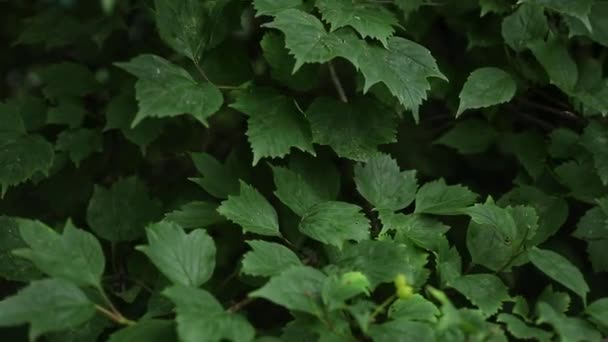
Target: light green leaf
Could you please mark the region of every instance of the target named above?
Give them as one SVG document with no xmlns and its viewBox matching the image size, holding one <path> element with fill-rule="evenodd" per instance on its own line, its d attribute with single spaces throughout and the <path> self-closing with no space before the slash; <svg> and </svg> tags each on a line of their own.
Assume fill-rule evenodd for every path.
<svg viewBox="0 0 608 342">
<path fill-rule="evenodd" d="M 349 103 L 343 103 L 330 98 L 320 97 L 311 104 L 306 112 L 306 116 L 310 122 L 314 142 L 323 145 L 330 145 L 339 156 L 360 161 L 365 161 L 378 153 L 377 146 L 394 142 L 396 133 L 396 119 L 391 110 L 382 106 L 379 102 L 367 97 L 352 98 Z"/>
<path fill-rule="evenodd" d="M 81 161 L 96 152 L 102 152 L 102 140 L 103 138 L 99 131 L 91 129 L 81 128 L 74 130 L 65 130 L 59 135 L 56 144 L 56 150 L 67 152 L 76 166 L 79 166 Z"/>
<path fill-rule="evenodd" d="M 414 201 L 417 188 L 416 170 L 406 171 L 401 171 L 397 162 L 388 155 L 380 154 L 371 158 L 364 165 L 360 164 L 356 165 L 354 170 L 355 176 L 355 183 L 360 194 L 378 210 L 387 210 L 398 211 L 408 206 Z"/>
<path fill-rule="evenodd" d="M 214 203 L 198 201 L 194 201 L 186 204 L 174 211 L 165 214 L 165 220 L 175 222 L 185 229 L 203 228 L 225 221 L 217 212 L 218 205 Z"/>
<path fill-rule="evenodd" d="M 116 63 L 117 66 L 136 76 L 138 80 L 135 86 L 139 110 L 132 124 L 133 128 L 146 118 L 160 117 L 172 117 L 184 114 L 190 114 L 196 119 L 207 126 L 207 119 L 213 114 L 219 110 L 223 103 L 223 96 L 219 89 L 210 83 L 197 83 L 186 70 L 160 57 L 148 54 L 137 56 L 128 63 Z"/>
<path fill-rule="evenodd" d="M 431 302 L 419 294 L 415 294 L 406 299 L 397 299 L 389 308 L 388 317 L 394 320 L 403 319 L 410 321 L 419 321 L 433 323 L 437 322 L 437 318 L 440 313 L 436 306 Z"/>
<path fill-rule="evenodd" d="M 437 266 L 437 270 L 441 283 L 442 288 L 447 286 L 451 281 L 460 277 L 462 273 L 462 259 L 455 245 L 451 247 L 450 246 L 447 240 L 440 245 L 438 250 L 435 254 L 435 259 Z"/>
<path fill-rule="evenodd" d="M 466 187 L 459 185 L 447 185 L 443 179 L 438 180 L 424 184 L 419 190 L 416 197 L 415 213 L 425 214 L 446 215 L 461 214 L 463 209 L 474 203 L 478 196 Z"/>
<path fill-rule="evenodd" d="M 502 35 L 506 44 L 516 51 L 520 52 L 526 49 L 530 43 L 541 40 L 544 40 L 549 30 L 548 22 L 542 7 L 533 4 L 525 3 L 520 5 L 514 13 L 504 18 L 502 22 Z"/>
<path fill-rule="evenodd" d="M 593 156 L 594 164 L 600 178 L 606 186 L 608 183 L 608 133 L 605 128 L 597 122 L 591 122 L 585 129 L 581 139 L 581 143 Z"/>
<path fill-rule="evenodd" d="M 158 342 L 173 342 L 177 341 L 174 323 L 173 321 L 165 320 L 159 320 L 152 319 L 148 320 L 143 320 L 138 322 L 134 325 L 118 330 L 109 337 L 108 342 L 131 342 L 135 341 Z"/>
<path fill-rule="evenodd" d="M 541 329 L 529 326 L 516 316 L 506 313 L 502 313 L 497 316 L 496 321 L 506 324 L 507 329 L 513 337 L 520 339 L 535 340 L 541 342 L 547 342 L 551 341 L 552 334 L 551 333 Z"/>
<path fill-rule="evenodd" d="M 159 270 L 163 274 L 176 285 L 199 287 L 210 279 L 215 268 L 216 247 L 212 238 L 203 229 L 196 229 L 187 234 L 177 223 L 162 221 L 151 225 L 146 228 L 148 245 L 140 245 L 135 248 L 144 253 Z"/>
<path fill-rule="evenodd" d="M 475 70 L 470 74 L 465 83 L 459 96 L 460 104 L 456 116 L 458 116 L 468 109 L 484 108 L 511 101 L 516 92 L 517 86 L 512 76 L 506 72 L 498 68 L 492 67 L 486 67 Z"/>
<path fill-rule="evenodd" d="M 594 0 L 578 0 L 574 1 L 568 0 L 521 0 L 520 2 L 532 3 L 540 5 L 565 15 L 572 16 L 577 18 L 583 22 L 585 26 L 590 27 L 589 16 Z"/>
<path fill-rule="evenodd" d="M 64 229 L 63 234 L 59 234 L 44 224 L 38 221 L 19 219 L 17 221 L 22 239 L 30 247 L 14 251 L 15 254 L 31 261 L 41 271 L 53 277 L 62 278 L 79 285 L 87 285 L 99 288 L 101 284 L 101 279 L 105 266 L 105 258 L 99 241 L 91 233 L 75 228 L 69 220 Z"/>
<path fill-rule="evenodd" d="M 47 174 L 52 165 L 54 159 L 53 148 L 45 139 L 37 135 L 25 135 L 13 132 L 0 132 L 0 188 L 1 196 L 4 196 L 9 187 L 17 185 L 30 179 L 37 173 L 40 172 Z"/>
<path fill-rule="evenodd" d="M 299 216 L 303 216 L 308 210 L 316 204 L 333 199 L 326 196 L 311 185 L 299 174 L 289 169 L 273 166 L 272 169 L 274 178 L 274 182 L 277 189 L 274 193 L 283 203 Z"/>
<path fill-rule="evenodd" d="M 256 165 L 259 160 L 265 157 L 283 157 L 290 152 L 292 146 L 303 151 L 315 154 L 312 144 L 312 136 L 310 127 L 305 118 L 298 110 L 294 101 L 277 93 L 270 88 L 255 88 L 239 95 L 235 103 L 229 106 L 249 115 L 247 135 L 254 154 L 253 165 Z"/>
<path fill-rule="evenodd" d="M 279 226 L 277 213 L 268 200 L 253 187 L 241 181 L 240 184 L 240 192 L 238 196 L 233 195 L 229 196 L 227 200 L 223 201 L 217 211 L 229 220 L 241 226 L 244 232 L 250 232 L 261 235 L 272 236 L 280 236 Z"/>
<path fill-rule="evenodd" d="M 413 214 L 405 215 L 401 213 L 396 214 L 391 212 L 380 211 L 379 216 L 383 226 L 380 235 L 391 230 L 395 230 L 394 241 L 401 243 L 413 243 L 422 248 L 429 250 L 437 250 L 443 241 L 446 241 L 445 233 L 450 229 L 441 222 L 431 217 L 417 214 Z"/>
<path fill-rule="evenodd" d="M 323 313 L 320 300 L 323 283 L 327 276 L 320 271 L 307 266 L 290 267 L 278 275 L 271 278 L 269 282 L 261 288 L 251 293 L 249 297 L 258 297 L 267 299 L 290 310 L 301 311 L 320 317 Z"/>
<path fill-rule="evenodd" d="M 356 205 L 343 202 L 329 201 L 317 204 L 312 207 L 305 213 L 300 222 L 299 227 L 299 231 L 315 240 L 326 244 L 335 246 L 341 249 L 344 243 L 349 240 L 356 241 L 362 241 L 370 238 L 369 222 L 365 215 L 361 212 L 362 208 Z"/>
<path fill-rule="evenodd" d="M 236 172 L 227 165 L 221 163 L 211 155 L 204 153 L 191 153 L 192 160 L 197 170 L 203 177 L 189 179 L 197 184 L 214 197 L 224 199 L 231 195 L 238 193 L 239 187 L 239 178 Z"/>
<path fill-rule="evenodd" d="M 577 294 L 582 298 L 584 303 L 586 302 L 586 295 L 589 291 L 589 288 L 585 280 L 583 275 L 577 267 L 572 264 L 569 260 L 557 253 L 548 250 L 544 250 L 534 247 L 528 251 L 528 255 L 532 263 L 540 270 L 548 276 L 571 290 Z"/>
<path fill-rule="evenodd" d="M 210 294 L 204 290 L 195 288 L 176 285 L 164 290 L 163 294 L 172 300 L 176 304 L 177 322 L 177 331 L 180 341 L 187 342 L 219 342 L 227 340 L 237 342 L 248 342 L 253 341 L 255 334 L 255 330 L 244 317 L 234 314 L 226 312 L 219 302 Z"/>
<path fill-rule="evenodd" d="M 605 327 L 608 327 L 608 298 L 602 298 L 597 300 L 592 303 L 585 309 L 585 313 L 591 317 L 591 318 L 599 323 Z"/>
<path fill-rule="evenodd" d="M 370 283 L 366 276 L 360 272 L 348 272 L 340 275 L 334 274 L 326 278 L 323 284 L 321 296 L 324 304 L 326 305 L 328 310 L 342 309 L 346 307 L 345 301 L 361 294 L 369 296 L 370 292 Z"/>
<path fill-rule="evenodd" d="M 564 91 L 569 92 L 573 91 L 578 80 L 578 69 L 576 64 L 570 55 L 566 47 L 557 39 L 553 38 L 548 41 L 537 41 L 529 46 L 536 58 L 546 71 L 550 82 Z"/>
<path fill-rule="evenodd" d="M 588 322 L 580 318 L 569 317 L 557 311 L 547 303 L 539 303 L 538 308 L 538 315 L 537 324 L 544 323 L 550 324 L 560 336 L 560 340 L 569 342 L 600 341 L 601 339 L 601 334 Z"/>
<path fill-rule="evenodd" d="M 463 121 L 457 121 L 454 127 L 453 127 L 438 139 L 435 142 L 435 144 L 441 144 L 452 148 L 456 150 L 461 154 L 476 154 L 484 152 L 496 141 L 497 134 L 493 127 L 486 122 L 478 119 L 470 119 Z"/>
<path fill-rule="evenodd" d="M 302 0 L 283 0 L 279 1 L 273 0 L 253 0 L 253 6 L 256 11 L 256 16 L 262 16 L 264 15 L 269 16 L 273 16 L 282 11 L 289 9 L 293 9 L 298 8 L 302 6 Z"/>
<path fill-rule="evenodd" d="M 435 332 L 429 323 L 413 322 L 406 319 L 397 319 L 378 325 L 374 325 L 370 326 L 368 334 L 372 337 L 374 342 L 397 342 L 420 341 L 435 341 L 436 339 Z"/>
<path fill-rule="evenodd" d="M 280 244 L 258 240 L 247 241 L 247 243 L 253 250 L 244 254 L 242 264 L 243 265 L 242 272 L 248 275 L 269 277 L 278 275 L 290 267 L 302 265 L 297 255 L 288 248 Z"/>
<path fill-rule="evenodd" d="M 14 326 L 29 323 L 29 340 L 33 342 L 44 333 L 65 330 L 76 327 L 92 318 L 95 313 L 95 306 L 77 286 L 65 280 L 55 279 L 47 279 L 33 282 L 13 296 L 6 298 L 0 302 L 0 327 Z"/>
<path fill-rule="evenodd" d="M 145 226 L 161 217 L 161 203 L 157 200 L 150 198 L 148 190 L 145 184 L 134 176 L 116 181 L 109 190 L 96 185 L 87 210 L 87 221 L 92 230 L 100 237 L 113 242 L 135 240 L 143 236 Z"/>
<path fill-rule="evenodd" d="M 482 311 L 487 316 L 492 316 L 501 308 L 503 302 L 509 300 L 508 288 L 504 284 L 498 277 L 492 274 L 468 274 L 455 279 L 450 282 L 451 287 L 452 287 L 461 293 Z"/>
<path fill-rule="evenodd" d="M 0 216 L 0 277 L 9 280 L 25 282 L 40 278 L 41 276 L 36 267 L 28 260 L 20 258 L 13 254 L 13 250 L 28 247 L 20 235 L 18 223 L 16 219 L 4 216 Z"/>
<path fill-rule="evenodd" d="M 350 0 L 318 0 L 315 4 L 319 10 L 324 21 L 329 23 L 332 31 L 348 26 L 352 27 L 364 38 L 368 37 L 379 40 L 385 46 L 387 46 L 387 39 L 393 35 L 394 31 L 394 26 L 398 26 L 398 20 L 390 11 L 383 6 L 375 3 L 358 2 L 354 2 Z"/>
</svg>

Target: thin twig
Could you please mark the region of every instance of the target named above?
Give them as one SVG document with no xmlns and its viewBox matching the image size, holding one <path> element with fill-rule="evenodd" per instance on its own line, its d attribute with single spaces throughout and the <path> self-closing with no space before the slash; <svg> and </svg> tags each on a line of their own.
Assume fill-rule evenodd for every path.
<svg viewBox="0 0 608 342">
<path fill-rule="evenodd" d="M 525 99 L 520 99 L 521 103 L 532 107 L 541 110 L 561 116 L 561 117 L 580 122 L 581 118 L 575 114 L 567 110 L 562 110 L 558 109 L 542 104 L 530 101 Z"/>
<path fill-rule="evenodd" d="M 119 313 L 114 312 L 103 307 L 99 305 L 95 305 L 95 309 L 112 320 L 118 324 L 123 325 L 132 325 L 136 324 L 136 322 L 128 319 L 123 316 Z"/>
<path fill-rule="evenodd" d="M 331 61 L 327 63 L 329 68 L 331 78 L 338 93 L 340 100 L 345 103 L 348 103 L 348 99 L 345 92 L 340 80 Z"/>
<path fill-rule="evenodd" d="M 393 301 L 397 299 L 397 297 L 394 293 L 393 295 L 389 297 L 377 307 L 371 315 L 369 319 L 370 322 L 374 322 L 375 318 L 381 313 L 385 311 L 385 310 Z"/>
<path fill-rule="evenodd" d="M 234 313 L 239 311 L 245 307 L 253 302 L 257 298 L 253 297 L 246 297 L 246 298 L 236 303 L 230 307 L 229 307 L 227 311 Z"/>
<path fill-rule="evenodd" d="M 202 68 L 199 63 L 198 63 L 195 59 L 194 64 L 196 68 L 206 81 L 212 84 L 213 84 Z"/>
</svg>

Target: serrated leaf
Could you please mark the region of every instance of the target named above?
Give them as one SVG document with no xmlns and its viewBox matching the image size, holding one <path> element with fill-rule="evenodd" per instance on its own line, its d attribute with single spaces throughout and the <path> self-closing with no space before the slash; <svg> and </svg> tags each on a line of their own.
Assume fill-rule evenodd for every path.
<svg viewBox="0 0 608 342">
<path fill-rule="evenodd" d="M 586 24 L 579 19 L 572 17 L 566 17 L 564 18 L 570 30 L 569 36 L 587 36 L 605 47 L 608 46 L 608 26 L 606 23 L 605 19 L 608 15 L 608 2 L 604 1 L 594 1 L 588 16 L 590 30 Z"/>
<path fill-rule="evenodd" d="M 278 217 L 276 211 L 264 196 L 258 192 L 258 190 L 242 181 L 240 181 L 240 191 L 239 195 L 230 195 L 227 200 L 223 201 L 217 211 L 229 220 L 242 227 L 243 232 L 250 232 L 261 235 L 272 236 L 281 236 L 279 229 Z"/>
<path fill-rule="evenodd" d="M 335 164 L 334 160 L 326 156 L 320 155 L 313 157 L 311 155 L 302 153 L 290 156 L 289 164 L 289 168 L 299 175 L 318 192 L 324 198 L 331 200 L 335 200 L 340 192 L 341 182 L 341 176 L 339 171 Z"/>
<path fill-rule="evenodd" d="M 176 337 L 174 322 L 167 320 L 159 320 L 152 319 L 148 320 L 143 320 L 131 326 L 121 329 L 110 335 L 108 342 L 129 342 L 136 341 L 159 342 L 172 342 L 177 341 L 177 335 Z"/>
<path fill-rule="evenodd" d="M 462 259 L 455 245 L 450 247 L 448 242 L 446 241 L 440 245 L 438 250 L 435 254 L 435 259 L 437 266 L 437 270 L 441 283 L 442 288 L 447 287 L 452 280 L 459 278 L 462 274 Z"/>
<path fill-rule="evenodd" d="M 242 272 L 248 275 L 270 277 L 275 276 L 292 267 L 302 265 L 297 255 L 288 248 L 280 244 L 258 240 L 247 241 L 247 243 L 253 250 L 244 254 L 242 264 L 243 265 Z"/>
<path fill-rule="evenodd" d="M 326 278 L 323 284 L 321 293 L 323 302 L 329 311 L 344 308 L 346 308 L 345 301 L 359 295 L 363 294 L 369 296 L 370 292 L 370 283 L 366 276 L 360 272 L 348 272 L 341 274 L 333 274 Z"/>
<path fill-rule="evenodd" d="M 462 154 L 476 154 L 484 152 L 496 141 L 497 134 L 493 127 L 486 122 L 478 119 L 471 119 L 463 121 L 457 121 L 454 127 L 453 127 L 433 143 L 439 144 L 453 148 Z"/>
<path fill-rule="evenodd" d="M 190 155 L 197 170 L 203 177 L 201 178 L 192 178 L 190 179 L 200 186 L 211 195 L 217 198 L 226 199 L 230 195 L 238 193 L 239 187 L 239 178 L 236 172 L 227 165 L 221 163 L 212 156 L 206 153 L 191 153 Z"/>
<path fill-rule="evenodd" d="M 596 122 L 592 122 L 586 127 L 582 136 L 581 137 L 581 143 L 593 156 L 594 164 L 600 178 L 605 186 L 608 184 L 608 134 L 603 126 Z"/>
<path fill-rule="evenodd" d="M 58 105 L 48 109 L 46 124 L 50 124 L 65 125 L 71 128 L 77 128 L 81 127 L 87 113 L 87 111 L 82 100 L 78 98 L 62 98 L 58 100 Z"/>
<path fill-rule="evenodd" d="M 493 67 L 486 67 L 474 70 L 467 79 L 459 95 L 460 103 L 456 116 L 461 115 L 465 110 L 489 107 L 499 104 L 508 102 L 512 99 L 516 92 L 517 88 L 515 81 L 511 75 L 501 69 Z"/>
<path fill-rule="evenodd" d="M 540 40 L 544 40 L 549 30 L 548 22 L 542 7 L 534 4 L 525 3 L 520 5 L 514 13 L 504 18 L 502 22 L 502 36 L 506 44 L 516 51 L 520 52 L 526 49 L 530 43 Z"/>
<path fill-rule="evenodd" d="M 74 130 L 65 130 L 59 135 L 56 144 L 56 149 L 59 151 L 63 151 L 68 153 L 71 159 L 78 168 L 80 162 L 95 152 L 102 152 L 102 136 L 99 131 L 91 129 L 81 128 Z"/>
<path fill-rule="evenodd" d="M 207 119 L 221 108 L 223 101 L 223 96 L 219 89 L 210 83 L 197 83 L 186 70 L 158 56 L 145 54 L 134 58 L 126 63 L 117 63 L 115 64 L 138 78 L 135 87 L 139 110 L 132 124 L 133 128 L 146 118 L 161 117 L 172 117 L 184 114 L 190 114 L 197 120 L 207 126 Z"/>
<path fill-rule="evenodd" d="M 370 238 L 369 221 L 362 212 L 362 208 L 356 205 L 348 203 L 335 201 L 327 201 L 312 206 L 303 216 L 299 225 L 299 229 L 303 234 L 323 243 L 341 248 L 346 241 L 362 241 Z"/>
<path fill-rule="evenodd" d="M 459 185 L 447 185 L 443 179 L 438 180 L 424 184 L 419 190 L 416 196 L 415 213 L 424 214 L 446 215 L 461 214 L 463 209 L 474 203 L 478 196 L 466 187 Z"/>
<path fill-rule="evenodd" d="M 575 17 L 582 21 L 587 27 L 590 27 L 589 16 L 594 0 L 579 0 L 575 1 L 565 0 L 523 0 L 519 2 L 533 3 L 540 5 L 563 14 Z"/>
<path fill-rule="evenodd" d="M 214 203 L 198 201 L 193 201 L 182 206 L 178 209 L 165 214 L 165 220 L 171 221 L 176 223 L 185 229 L 203 228 L 225 221 L 217 212 L 218 205 Z"/>
<path fill-rule="evenodd" d="M 312 144 L 312 136 L 310 128 L 304 117 L 298 110 L 293 100 L 279 94 L 270 88 L 256 88 L 238 96 L 236 102 L 229 106 L 249 115 L 247 135 L 254 154 L 253 165 L 257 164 L 260 159 L 267 157 L 273 158 L 282 157 L 289 153 L 292 147 L 297 148 L 302 151 L 315 154 Z"/>
<path fill-rule="evenodd" d="M 175 285 L 163 291 L 163 294 L 172 300 L 176 304 L 177 322 L 177 331 L 180 341 L 187 342 L 218 342 L 226 340 L 237 342 L 249 342 L 253 341 L 255 335 L 255 331 L 248 321 L 241 316 L 226 312 L 220 303 L 210 294 L 204 290 L 196 288 Z"/>
<path fill-rule="evenodd" d="M 36 341 L 40 335 L 48 332 L 59 331 L 75 327 L 89 320 L 95 313 L 95 306 L 77 286 L 65 280 L 55 279 L 46 279 L 33 282 L 13 296 L 6 298 L 0 302 L 0 327 L 14 326 L 29 323 L 29 341 Z"/>
<path fill-rule="evenodd" d="M 396 161 L 388 155 L 380 154 L 371 158 L 364 164 L 360 164 L 356 165 L 354 170 L 355 176 L 355 182 L 359 193 L 378 210 L 385 210 L 398 211 L 408 206 L 414 201 L 417 188 L 416 170 L 402 171 Z"/>
<path fill-rule="evenodd" d="M 558 312 L 562 313 L 566 313 L 570 308 L 571 300 L 570 295 L 566 292 L 557 291 L 553 290 L 553 287 L 550 283 L 543 291 L 538 298 L 535 309 L 536 313 L 535 314 L 537 317 L 539 309 L 538 306 L 540 303 L 544 303 L 549 304 L 552 308 Z"/>
<path fill-rule="evenodd" d="M 472 221 L 479 225 L 483 225 L 490 229 L 491 229 L 498 233 L 506 240 L 510 241 L 516 238 L 517 230 L 515 221 L 511 215 L 506 209 L 497 206 L 489 199 L 483 204 L 477 204 L 465 210 L 466 214 L 470 216 Z"/>
<path fill-rule="evenodd" d="M 481 9 L 480 16 L 482 17 L 490 13 L 502 14 L 508 12 L 511 7 L 511 2 L 508 0 L 479 0 L 479 4 Z"/>
<path fill-rule="evenodd" d="M 368 37 L 379 40 L 385 46 L 387 46 L 387 39 L 393 35 L 395 26 L 399 25 L 397 19 L 388 9 L 378 4 L 360 2 L 354 2 L 350 0 L 318 0 L 315 4 L 319 10 L 324 21 L 329 23 L 332 31 L 348 26 L 352 27 L 364 38 Z"/>
<path fill-rule="evenodd" d="M 538 308 L 538 323 L 548 323 L 553 327 L 560 337 L 561 341 L 571 341 L 575 342 L 584 341 L 600 341 L 601 337 L 600 332 L 593 328 L 590 323 L 580 318 L 570 317 L 556 311 L 549 304 L 543 303 L 539 303 Z"/>
<path fill-rule="evenodd" d="M 351 99 L 349 103 L 343 103 L 330 98 L 320 97 L 313 102 L 306 111 L 306 116 L 310 122 L 312 131 L 313 141 L 318 144 L 331 146 L 339 156 L 360 161 L 365 161 L 378 153 L 377 149 L 378 145 L 394 142 L 396 131 L 396 119 L 390 110 L 371 98 L 361 97 Z"/>
<path fill-rule="evenodd" d="M 535 57 L 547 72 L 550 83 L 567 92 L 573 91 L 578 79 L 578 69 L 576 64 L 570 55 L 566 47 L 557 39 L 553 38 L 548 41 L 537 41 L 529 45 Z"/>
<path fill-rule="evenodd" d="M 21 237 L 29 248 L 17 249 L 13 253 L 32 262 L 41 271 L 53 277 L 62 278 L 78 285 L 87 285 L 99 288 L 101 284 L 101 280 L 105 267 L 105 258 L 100 243 L 91 233 L 75 228 L 69 220 L 65 227 L 62 234 L 59 234 L 41 222 L 23 219 L 17 220 Z"/>
<path fill-rule="evenodd" d="M 399 319 L 404 319 L 410 321 L 419 321 L 433 323 L 437 322 L 437 318 L 440 313 L 436 306 L 431 302 L 419 294 L 415 294 L 406 299 L 397 299 L 389 308 L 388 317 L 394 320 Z"/>
<path fill-rule="evenodd" d="M 446 241 L 445 233 L 449 230 L 449 227 L 431 217 L 417 214 L 413 214 L 405 215 L 401 213 L 396 214 L 389 212 L 380 211 L 379 216 L 383 224 L 383 228 L 380 235 L 391 230 L 395 230 L 394 241 L 401 243 L 413 243 L 422 248 L 429 250 L 437 250 L 443 241 Z"/>
<path fill-rule="evenodd" d="M 289 9 L 293 9 L 298 8 L 302 6 L 302 0 L 284 0 L 280 1 L 270 0 L 253 0 L 253 6 L 256 11 L 256 16 L 260 16 L 264 15 L 269 16 L 273 16 L 282 11 Z"/>
<path fill-rule="evenodd" d="M 13 132 L 0 132 L 0 190 L 2 196 L 5 194 L 9 187 L 17 185 L 30 179 L 38 172 L 46 174 L 50 169 L 54 159 L 53 148 L 45 139 L 37 135 L 26 135 Z"/>
<path fill-rule="evenodd" d="M 501 146 L 509 153 L 513 154 L 531 177 L 535 179 L 541 176 L 545 169 L 545 163 L 547 156 L 546 147 L 546 143 L 542 135 L 531 131 L 516 133 L 510 133 L 506 134 L 501 137 Z"/>
<path fill-rule="evenodd" d="M 608 298 L 602 298 L 597 300 L 592 303 L 585 309 L 585 313 L 591 317 L 594 320 L 605 327 L 608 327 Z"/>
<path fill-rule="evenodd" d="M 547 342 L 551 340 L 552 334 L 544 330 L 537 328 L 529 326 L 516 316 L 506 313 L 502 313 L 497 316 L 496 321 L 506 324 L 507 329 L 513 337 L 520 339 L 533 339 L 537 341 L 543 342 Z"/>
<path fill-rule="evenodd" d="M 528 255 L 532 263 L 541 271 L 554 280 L 560 283 L 580 296 L 585 304 L 586 302 L 586 295 L 589 291 L 589 288 L 585 280 L 583 275 L 577 267 L 572 264 L 569 260 L 559 254 L 549 250 L 544 250 L 534 247 L 528 251 Z"/>
<path fill-rule="evenodd" d="M 450 285 L 465 296 L 487 316 L 493 316 L 502 306 L 502 302 L 506 301 L 510 298 L 508 293 L 508 289 L 498 277 L 492 274 L 472 274 L 465 275 L 450 281 Z"/>
<path fill-rule="evenodd" d="M 321 294 L 323 283 L 327 276 L 320 271 L 307 266 L 300 266 L 296 267 L 291 267 L 278 275 L 271 278 L 269 282 L 261 288 L 248 294 L 251 297 L 258 297 L 267 299 L 290 310 L 306 312 L 319 317 L 323 315 L 321 304 Z"/>
<path fill-rule="evenodd" d="M 9 280 L 26 282 L 40 278 L 41 276 L 37 269 L 29 260 L 25 260 L 13 254 L 13 250 L 27 247 L 26 243 L 22 239 L 19 232 L 19 226 L 16 219 L 4 216 L 0 216 L 0 277 Z"/>
<path fill-rule="evenodd" d="M 113 242 L 136 240 L 144 235 L 145 226 L 161 217 L 161 203 L 157 200 L 150 198 L 149 192 L 145 184 L 135 177 L 129 177 L 117 181 L 108 189 L 96 185 L 87 209 L 87 221 L 92 230 L 100 237 Z"/>
<path fill-rule="evenodd" d="M 370 326 L 368 334 L 372 337 L 374 342 L 396 342 L 419 341 L 432 341 L 436 340 L 435 332 L 430 324 L 409 321 L 406 319 L 397 319 L 382 324 Z"/>
<path fill-rule="evenodd" d="M 274 193 L 283 203 L 299 216 L 303 216 L 309 209 L 315 205 L 332 199 L 325 196 L 310 184 L 299 174 L 287 168 L 273 166 L 272 168 L 275 185 L 277 189 Z"/>
<path fill-rule="evenodd" d="M 571 234 L 577 238 L 587 240 L 604 240 L 608 239 L 608 217 L 600 207 L 594 207 L 586 212 L 580 219 L 577 225 L 577 229 Z"/>
<path fill-rule="evenodd" d="M 216 247 L 213 240 L 204 229 L 196 229 L 186 233 L 177 223 L 162 221 L 148 226 L 146 230 L 148 245 L 140 245 L 135 248 L 144 253 L 158 269 L 164 275 L 175 284 L 184 286 L 199 287 L 210 279 L 215 268 Z"/>
<path fill-rule="evenodd" d="M 578 162 L 573 160 L 571 161 L 565 162 L 554 169 L 555 174 L 558 176 L 558 181 L 567 187 L 567 189 L 571 192 L 568 194 L 581 201 L 593 203 L 594 199 L 605 195 L 607 187 L 602 184 L 601 180 L 594 169 L 594 165 L 590 162 Z"/>
</svg>

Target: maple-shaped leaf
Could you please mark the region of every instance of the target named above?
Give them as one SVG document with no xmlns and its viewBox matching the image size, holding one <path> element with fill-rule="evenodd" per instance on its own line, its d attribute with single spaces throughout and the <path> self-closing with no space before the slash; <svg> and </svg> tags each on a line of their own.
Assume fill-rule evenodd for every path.
<svg viewBox="0 0 608 342">
<path fill-rule="evenodd" d="M 257 164 L 260 159 L 266 157 L 282 157 L 289 153 L 292 147 L 296 147 L 302 151 L 314 154 L 314 150 L 312 146 L 312 137 L 310 127 L 303 114 L 299 112 L 293 100 L 277 93 L 273 90 L 268 88 L 257 88 L 239 95 L 235 103 L 230 106 L 248 115 L 248 126 L 247 135 L 254 154 L 253 165 Z"/>
<path fill-rule="evenodd" d="M 535 340 L 543 342 L 547 342 L 551 341 L 552 334 L 550 332 L 543 330 L 539 328 L 532 327 L 528 325 L 522 320 L 518 317 L 514 315 L 506 313 L 502 313 L 497 316 L 496 321 L 503 323 L 507 326 L 506 327 L 510 334 L 519 339 L 524 340 Z"/>
<path fill-rule="evenodd" d="M 507 102 L 513 98 L 517 89 L 515 81 L 510 74 L 498 68 L 492 67 L 486 67 L 475 70 L 470 74 L 465 83 L 459 96 L 460 100 L 460 104 L 456 116 L 458 116 L 468 109 L 483 108 Z"/>
<path fill-rule="evenodd" d="M 344 103 L 334 99 L 325 97 L 319 97 L 313 102 L 306 111 L 306 116 L 310 121 L 314 143 L 331 146 L 339 156 L 360 161 L 365 161 L 378 153 L 377 149 L 378 145 L 394 142 L 396 131 L 396 118 L 391 110 L 372 98 L 364 97 L 353 98 L 349 103 Z"/>
<path fill-rule="evenodd" d="M 381 5 L 375 3 L 359 2 L 348 0 L 317 0 L 315 4 L 319 10 L 323 19 L 330 24 L 332 32 L 341 27 L 349 26 L 353 27 L 363 38 L 370 37 L 381 41 L 384 46 L 387 46 L 387 39 L 393 35 L 394 31 L 394 26 L 398 26 L 398 20 L 388 9 Z"/>
<path fill-rule="evenodd" d="M 171 117 L 185 114 L 189 114 L 202 123 L 207 126 L 207 119 L 213 114 L 219 110 L 223 103 L 223 96 L 219 89 L 209 82 L 201 83 L 196 82 L 186 70 L 156 55 L 146 54 L 134 58 L 129 62 L 115 64 L 138 78 L 135 87 L 139 110 L 132 124 L 133 128 L 144 119 L 151 117 Z"/>
</svg>

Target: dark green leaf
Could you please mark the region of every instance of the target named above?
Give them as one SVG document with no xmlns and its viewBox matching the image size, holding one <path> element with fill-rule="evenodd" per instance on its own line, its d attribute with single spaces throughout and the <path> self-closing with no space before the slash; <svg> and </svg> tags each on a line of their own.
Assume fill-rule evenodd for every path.
<svg viewBox="0 0 608 342">
<path fill-rule="evenodd" d="M 459 96 L 460 103 L 456 117 L 468 109 L 474 109 L 487 107 L 503 103 L 508 102 L 513 98 L 517 89 L 515 81 L 512 76 L 499 68 L 491 67 L 487 67 L 478 69 L 472 72 L 467 79 Z"/>
<path fill-rule="evenodd" d="M 478 196 L 467 188 L 460 185 L 447 185 L 443 179 L 440 179 L 435 181 L 424 184 L 419 190 L 416 196 L 416 200 L 415 213 L 419 213 L 441 215 L 461 214 L 463 209 L 474 203 Z"/>
<path fill-rule="evenodd" d="M 242 272 L 249 275 L 270 277 L 275 276 L 292 267 L 302 265 L 297 255 L 288 248 L 277 243 L 268 242 L 260 240 L 247 241 L 247 243 L 253 250 L 244 254 L 242 263 L 243 265 Z"/>
</svg>

